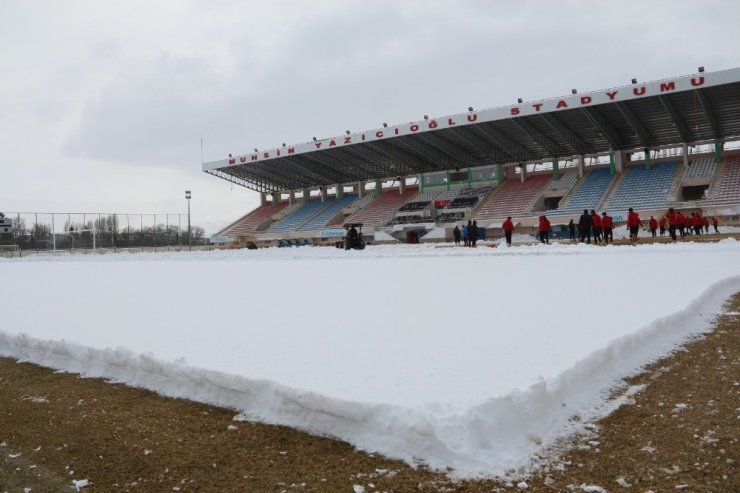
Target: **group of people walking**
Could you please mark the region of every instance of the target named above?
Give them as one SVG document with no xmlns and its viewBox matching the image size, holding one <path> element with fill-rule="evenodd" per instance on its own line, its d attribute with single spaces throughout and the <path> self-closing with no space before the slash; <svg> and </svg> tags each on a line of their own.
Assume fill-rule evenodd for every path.
<svg viewBox="0 0 740 493">
<path fill-rule="evenodd" d="M 544 214 L 538 217 L 538 238 L 541 243 L 549 244 L 549 237 L 551 230 L 551 223 Z M 502 229 L 504 232 L 507 246 L 511 246 L 512 242 L 512 235 L 514 228 L 511 216 L 510 216 L 502 223 Z"/>
<path fill-rule="evenodd" d="M 692 234 L 700 235 L 703 231 L 708 234 L 710 221 L 714 227 L 715 233 L 719 233 L 718 228 L 718 221 L 716 217 L 709 219 L 696 212 L 692 212 L 688 217 L 671 207 L 665 215 L 658 220 L 651 216 L 648 222 L 648 227 L 653 238 L 657 236 L 657 230 L 664 237 L 666 229 L 675 242 L 677 232 L 682 237 Z M 594 210 L 585 209 L 576 224 L 571 218 L 568 227 L 571 242 L 592 243 L 605 245 L 613 242 L 614 221 L 612 217 L 605 212 L 600 215 Z M 636 245 L 640 229 L 644 228 L 644 223 L 636 211 L 629 207 L 626 221 L 631 243 Z M 541 243 L 549 244 L 549 237 L 551 230 L 551 223 L 545 215 L 540 215 L 538 222 L 538 238 Z M 502 226 L 507 246 L 511 246 L 514 224 L 511 217 L 507 217 Z"/>
<path fill-rule="evenodd" d="M 664 236 L 666 230 L 665 227 L 668 226 L 668 233 L 673 241 L 677 241 L 677 230 L 681 238 L 692 234 L 701 235 L 703 230 L 706 235 L 709 231 L 710 218 L 703 216 L 699 213 L 693 212 L 687 217 L 680 211 L 676 211 L 672 208 L 669 208 L 668 213 L 657 222 L 651 217 L 650 229 L 653 237 L 656 236 L 653 220 L 656 223 L 655 226 L 660 228 L 660 235 Z M 719 234 L 717 217 L 712 216 L 711 222 L 716 234 Z"/>
<path fill-rule="evenodd" d="M 453 231 L 453 234 L 455 245 L 460 245 L 461 239 L 465 247 L 477 247 L 477 241 L 479 240 L 480 232 L 476 220 L 469 220 L 468 223 L 463 225 L 462 229 L 456 225 Z"/>
<path fill-rule="evenodd" d="M 668 233 L 673 241 L 677 241 L 677 236 L 684 237 L 693 234 L 697 235 L 708 234 L 711 224 L 714 228 L 714 232 L 719 234 L 717 217 L 703 217 L 700 212 L 683 213 L 670 207 L 665 215 L 658 218 L 651 216 L 646 225 L 652 237 L 663 236 Z M 607 245 L 613 242 L 614 218 L 604 211 L 600 214 L 594 209 L 585 209 L 576 222 L 571 218 L 567 226 L 571 242 L 602 244 Z M 476 220 L 469 220 L 461 226 L 456 225 L 453 230 L 454 242 L 458 247 L 461 243 L 466 247 L 476 247 L 481 234 Z M 636 211 L 630 207 L 627 213 L 626 222 L 630 240 L 633 245 L 638 241 L 639 230 L 644 229 L 645 224 Z M 552 229 L 550 221 L 545 215 L 540 215 L 537 224 L 537 238 L 541 243 L 548 244 Z M 515 229 L 515 225 L 510 215 L 503 222 L 501 226 L 507 246 L 512 246 L 512 236 Z"/>
<path fill-rule="evenodd" d="M 590 212 L 585 208 L 583 213 L 580 217 L 577 225 L 578 233 L 578 238 L 576 241 L 576 225 L 572 219 L 569 223 L 570 240 L 590 244 L 593 236 L 593 244 L 608 244 L 613 242 L 613 229 L 614 227 L 613 218 L 604 211 L 600 216 L 593 208 Z"/>
</svg>

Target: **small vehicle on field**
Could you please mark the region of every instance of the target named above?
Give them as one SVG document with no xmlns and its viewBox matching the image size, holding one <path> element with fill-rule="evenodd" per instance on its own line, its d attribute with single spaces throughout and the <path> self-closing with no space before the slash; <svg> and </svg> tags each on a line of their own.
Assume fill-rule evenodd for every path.
<svg viewBox="0 0 740 493">
<path fill-rule="evenodd" d="M 362 250 L 365 248 L 366 244 L 365 240 L 362 234 L 362 223 L 347 223 L 343 225 L 347 232 L 345 235 L 343 243 L 345 250 L 355 249 L 358 250 Z"/>
</svg>

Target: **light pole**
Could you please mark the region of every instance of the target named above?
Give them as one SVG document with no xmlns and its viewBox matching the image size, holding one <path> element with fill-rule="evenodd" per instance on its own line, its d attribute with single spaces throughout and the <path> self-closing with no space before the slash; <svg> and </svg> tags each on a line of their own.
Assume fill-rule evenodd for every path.
<svg viewBox="0 0 740 493">
<path fill-rule="evenodd" d="M 188 207 L 188 250 L 191 251 L 192 244 L 190 216 L 190 207 L 191 191 L 186 189 L 185 194 L 185 198 L 187 199 Z"/>
</svg>

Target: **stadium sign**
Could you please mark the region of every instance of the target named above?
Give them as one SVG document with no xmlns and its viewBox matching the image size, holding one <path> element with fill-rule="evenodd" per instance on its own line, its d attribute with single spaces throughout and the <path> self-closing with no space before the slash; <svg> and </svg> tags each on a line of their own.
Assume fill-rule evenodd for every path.
<svg viewBox="0 0 740 493">
<path fill-rule="evenodd" d="M 544 113 L 561 111 L 656 96 L 697 89 L 740 81 L 740 68 L 710 73 L 705 73 L 646 83 L 620 87 L 605 90 L 522 103 L 510 106 L 482 110 L 402 124 L 289 146 L 236 156 L 230 156 L 226 159 L 203 164 L 203 171 L 269 160 L 293 155 L 397 137 L 442 129 Z"/>
<path fill-rule="evenodd" d="M 321 230 L 320 233 L 320 237 L 323 238 L 327 238 L 342 237 L 346 234 L 345 230 L 341 229 L 329 229 L 325 230 Z"/>
</svg>

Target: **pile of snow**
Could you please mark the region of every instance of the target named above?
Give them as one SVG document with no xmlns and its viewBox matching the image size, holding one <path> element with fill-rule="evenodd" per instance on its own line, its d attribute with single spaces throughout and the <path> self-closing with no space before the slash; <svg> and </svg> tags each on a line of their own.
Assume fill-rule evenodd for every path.
<svg viewBox="0 0 740 493">
<path fill-rule="evenodd" d="M 7 308 L 0 331 L 0 354 L 60 369 L 113 379 L 173 396 L 234 408 L 252 419 L 283 424 L 347 440 L 359 448 L 414 462 L 419 459 L 436 468 L 453 468 L 458 476 L 494 475 L 525 465 L 533 454 L 570 431 L 569 417 L 595 418 L 613 409 L 604 397 L 621 379 L 707 327 L 726 299 L 740 289 L 740 242 L 596 247 L 566 244 L 517 246 L 510 248 L 438 248 L 431 244 L 372 246 L 363 251 L 315 248 L 25 258 L 0 261 L 3 277 L 0 298 Z M 696 265 L 688 278 L 675 266 Z"/>
<path fill-rule="evenodd" d="M 378 230 L 374 232 L 373 237 L 375 242 L 390 242 L 399 243 L 399 240 L 398 240 L 392 236 L 383 231 Z"/>
</svg>

